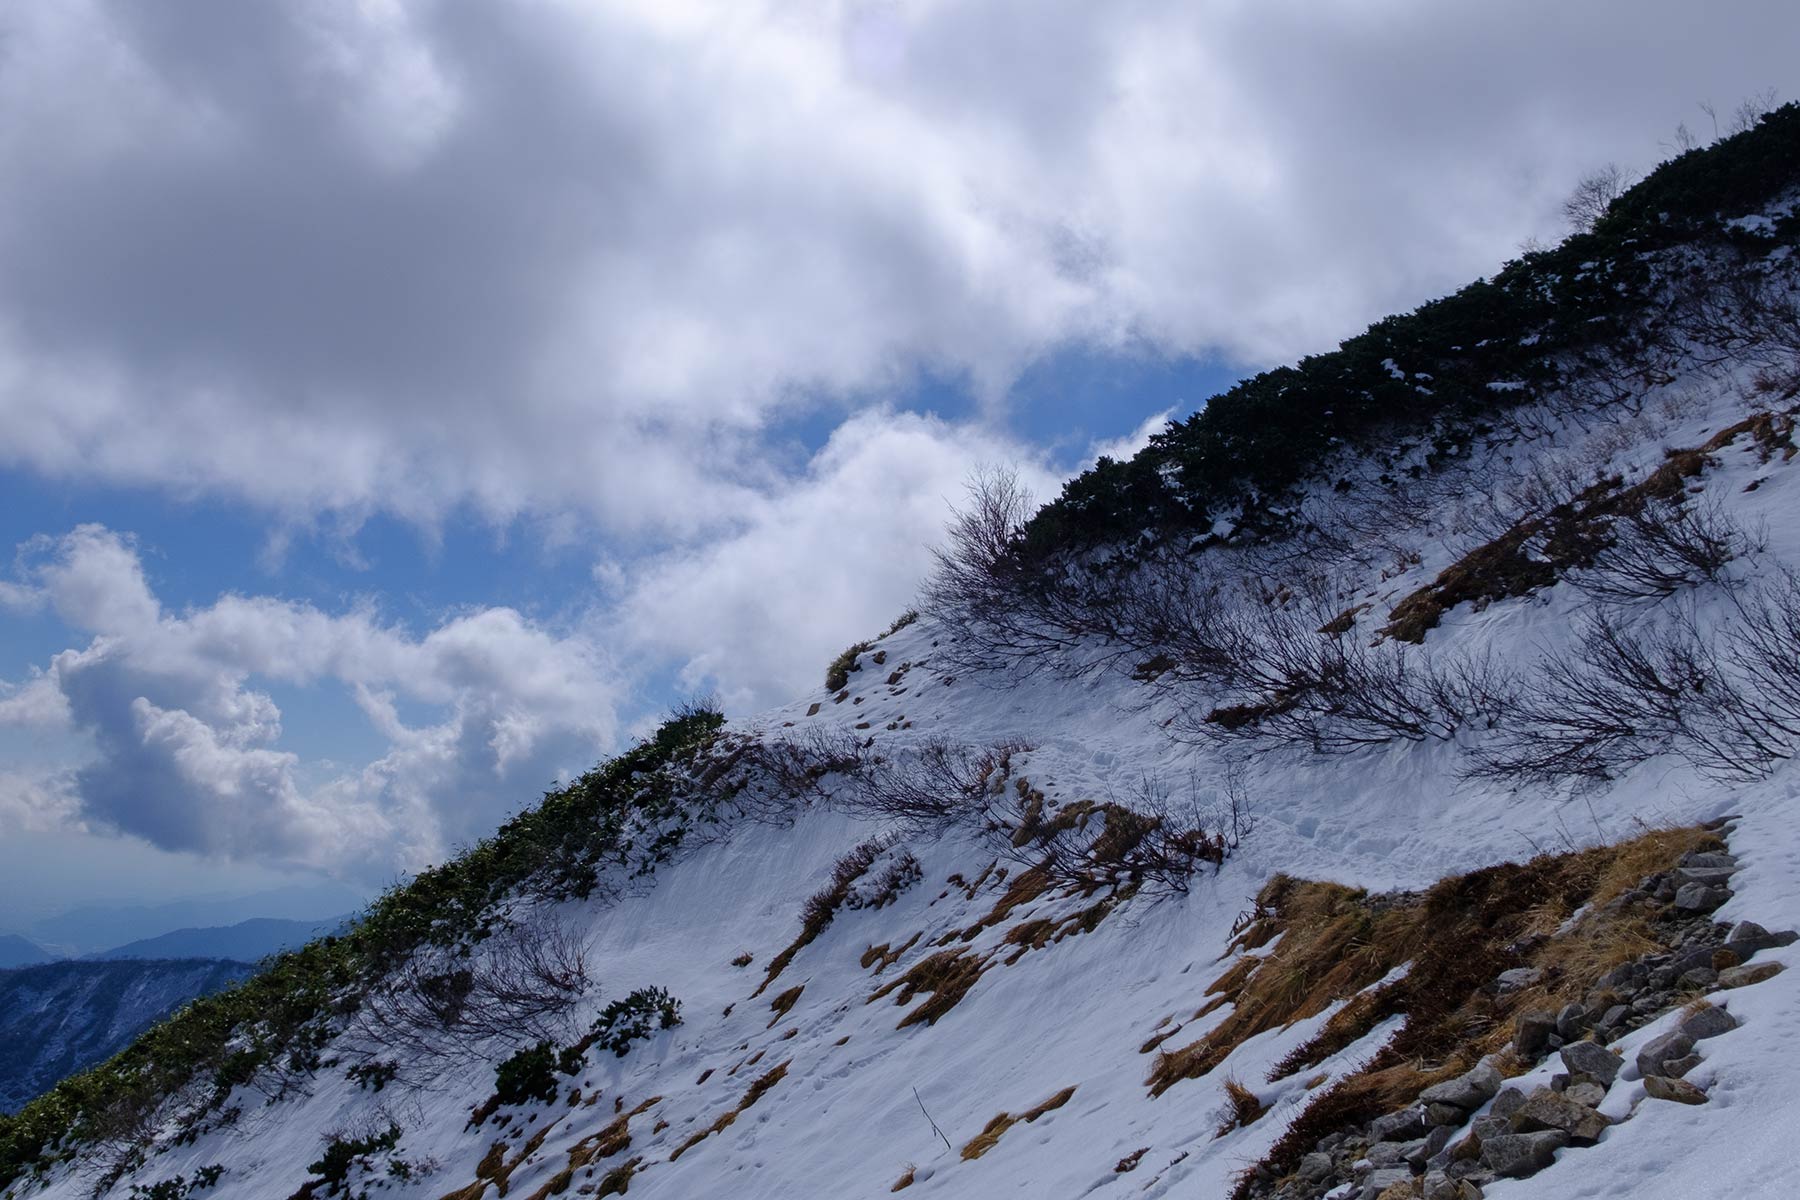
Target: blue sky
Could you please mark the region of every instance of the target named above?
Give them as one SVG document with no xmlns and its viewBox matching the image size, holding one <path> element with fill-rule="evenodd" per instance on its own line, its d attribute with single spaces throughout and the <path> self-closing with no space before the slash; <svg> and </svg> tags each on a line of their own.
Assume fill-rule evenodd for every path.
<svg viewBox="0 0 1800 1200">
<path fill-rule="evenodd" d="M 559 0 L 524 7 L 334 0 L 305 7 L 73 0 L 8 13 L 0 65 L 0 543 L 0 752 L 0 930 L 93 896 L 146 900 L 332 878 L 363 892 L 455 851 L 551 782 L 619 747 L 676 697 L 709 690 L 741 714 L 815 688 L 821 664 L 907 606 L 968 471 L 1008 462 L 1044 497 L 1097 453 L 1129 454 L 1168 412 L 1181 415 L 1243 374 L 1304 355 L 1496 268 L 1526 239 L 1560 235 L 1559 203 L 1582 174 L 1609 160 L 1640 173 L 1665 154 L 1683 121 L 1701 137 L 1745 95 L 1794 95 L 1800 13 L 1780 3 L 1467 6 L 874 0 L 819 6 Z"/>
</svg>

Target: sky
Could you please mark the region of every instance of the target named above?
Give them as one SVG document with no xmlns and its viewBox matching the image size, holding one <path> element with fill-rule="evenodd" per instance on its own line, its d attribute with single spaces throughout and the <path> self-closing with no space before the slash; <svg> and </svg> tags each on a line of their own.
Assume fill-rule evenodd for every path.
<svg viewBox="0 0 1800 1200">
<path fill-rule="evenodd" d="M 142 902 L 336 880 L 364 895 L 446 855 L 647 729 L 673 700 L 711 692 L 737 715 L 816 689 L 828 659 L 906 609 L 971 469 L 1012 463 L 1041 498 L 1099 454 L 1122 455 L 1238 378 L 1309 353 L 1496 269 L 1527 241 L 1562 235 L 1561 202 L 1582 175 L 1609 160 L 1640 174 L 1750 96 L 1800 97 L 1800 8 L 1785 2 L 1330 0 L 841 0 L 474 3 L 334 0 L 298 5 L 65 0 L 0 7 L 0 931 L 94 898 Z"/>
</svg>

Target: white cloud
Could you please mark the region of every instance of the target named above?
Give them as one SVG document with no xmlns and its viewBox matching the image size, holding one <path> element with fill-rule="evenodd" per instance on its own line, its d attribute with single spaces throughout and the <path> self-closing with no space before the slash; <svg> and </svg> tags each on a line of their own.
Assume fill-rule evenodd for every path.
<svg viewBox="0 0 1800 1200">
<path fill-rule="evenodd" d="M 13 14 L 0 100 L 0 462 L 50 473 L 245 497 L 294 519 L 385 511 L 430 523 L 465 503 L 495 518 L 575 511 L 614 530 L 686 536 L 721 525 L 771 486 L 763 431 L 796 411 L 850 412 L 895 396 L 922 367 L 998 392 L 1027 361 L 1070 343 L 1214 353 L 1260 363 L 1308 351 L 1491 268 L 1526 234 L 1549 232 L 1559 194 L 1586 168 L 1613 157 L 1644 167 L 1693 102 L 1799 83 L 1800 8 L 1773 1 L 1703 9 L 1671 0 L 1475 7 L 1425 3 L 1089 3 L 1085 0 L 473 5 L 415 2 L 194 6 L 70 0 Z"/>
<path fill-rule="evenodd" d="M 454 842 L 487 832 L 500 814 L 556 777 L 592 764 L 617 740 L 621 685 L 599 651 L 581 636 L 545 630 L 509 608 L 490 608 L 452 616 L 420 637 L 383 621 L 369 608 L 334 614 L 279 599 L 230 595 L 181 615 L 166 614 L 148 586 L 137 552 L 128 537 L 88 524 L 61 538 L 34 541 L 23 584 L 91 642 L 55 655 L 47 670 L 0 691 L 0 724 L 70 729 L 90 737 L 94 752 L 62 790 L 11 778 L 3 786 L 13 826 L 50 826 L 78 819 L 142 837 L 163 848 L 374 873 L 437 861 Z M 282 747 L 282 713 L 266 686 L 342 686 L 368 712 L 389 750 L 375 761 L 307 787 L 308 764 Z M 404 720 L 401 704 L 428 715 Z"/>
</svg>

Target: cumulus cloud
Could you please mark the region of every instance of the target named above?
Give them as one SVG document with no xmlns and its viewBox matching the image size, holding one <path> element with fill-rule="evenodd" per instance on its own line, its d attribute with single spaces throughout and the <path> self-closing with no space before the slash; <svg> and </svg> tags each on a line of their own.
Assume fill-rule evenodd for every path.
<svg viewBox="0 0 1800 1200">
<path fill-rule="evenodd" d="M 853 411 L 903 390 L 918 368 L 967 378 L 992 397 L 1032 358 L 1069 343 L 1222 354 L 1257 364 L 1307 351 L 1494 266 L 1524 234 L 1547 232 L 1557 198 L 1583 169 L 1611 157 L 1644 165 L 1695 101 L 1793 85 L 1800 9 L 1775 1 L 1706 8 L 1669 0 L 1491 5 L 1031 1 L 624 4 L 569 0 L 498 6 L 413 2 L 197 6 L 166 0 L 68 0 L 9 13 L 0 86 L 0 461 L 44 472 L 242 496 L 292 517 L 385 510 L 428 522 L 465 503 L 493 517 L 574 510 L 615 530 L 689 536 L 757 500 L 771 484 L 762 433 L 795 411 Z"/>
<path fill-rule="evenodd" d="M 155 598 L 134 545 L 123 535 L 91 525 L 31 543 L 19 592 L 29 592 L 92 641 L 54 656 L 46 670 L 0 692 L 0 724 L 64 727 L 90 738 L 94 753 L 61 788 L 18 776 L 0 780 L 1 808 L 17 827 L 78 820 L 145 838 L 159 847 L 363 872 L 410 868 L 439 859 L 452 843 L 487 832 L 499 814 L 556 777 L 588 765 L 617 739 L 618 680 L 584 637 L 542 628 L 512 609 L 490 608 L 454 615 L 419 637 L 365 609 L 335 614 L 275 598 L 227 595 L 206 607 L 171 615 Z M 389 748 L 378 760 L 315 783 L 297 753 L 282 748 L 282 713 L 269 687 L 342 686 L 365 711 Z"/>
</svg>

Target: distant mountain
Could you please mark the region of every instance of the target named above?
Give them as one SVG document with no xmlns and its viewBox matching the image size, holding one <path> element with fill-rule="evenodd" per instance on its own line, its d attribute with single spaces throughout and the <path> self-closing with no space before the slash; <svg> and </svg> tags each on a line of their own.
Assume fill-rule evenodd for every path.
<svg viewBox="0 0 1800 1200">
<path fill-rule="evenodd" d="M 72 956 L 90 955 L 178 930 L 228 926 L 248 912 L 267 918 L 318 923 L 335 914 L 359 908 L 365 898 L 355 890 L 335 882 L 291 886 L 243 896 L 221 895 L 193 898 L 154 905 L 101 904 L 85 906 L 35 922 L 20 931 L 41 945 L 65 949 Z"/>
<path fill-rule="evenodd" d="M 151 1024 L 196 997 L 215 992 L 254 971 L 248 964 L 217 961 L 131 961 L 98 963 L 62 962 L 0 971 L 0 1113 L 12 1112 L 68 1075 L 112 1056 Z"/>
<path fill-rule="evenodd" d="M 13 934 L 0 935 L 0 970 L 56 961 L 56 957 L 29 939 Z"/>
<path fill-rule="evenodd" d="M 269 918 L 253 918 L 233 925 L 180 929 L 154 937 L 136 941 L 85 957 L 90 960 L 159 959 L 227 959 L 242 962 L 255 962 L 279 950 L 295 948 L 342 925 L 348 917 L 338 917 L 323 921 L 300 921 Z"/>
</svg>

